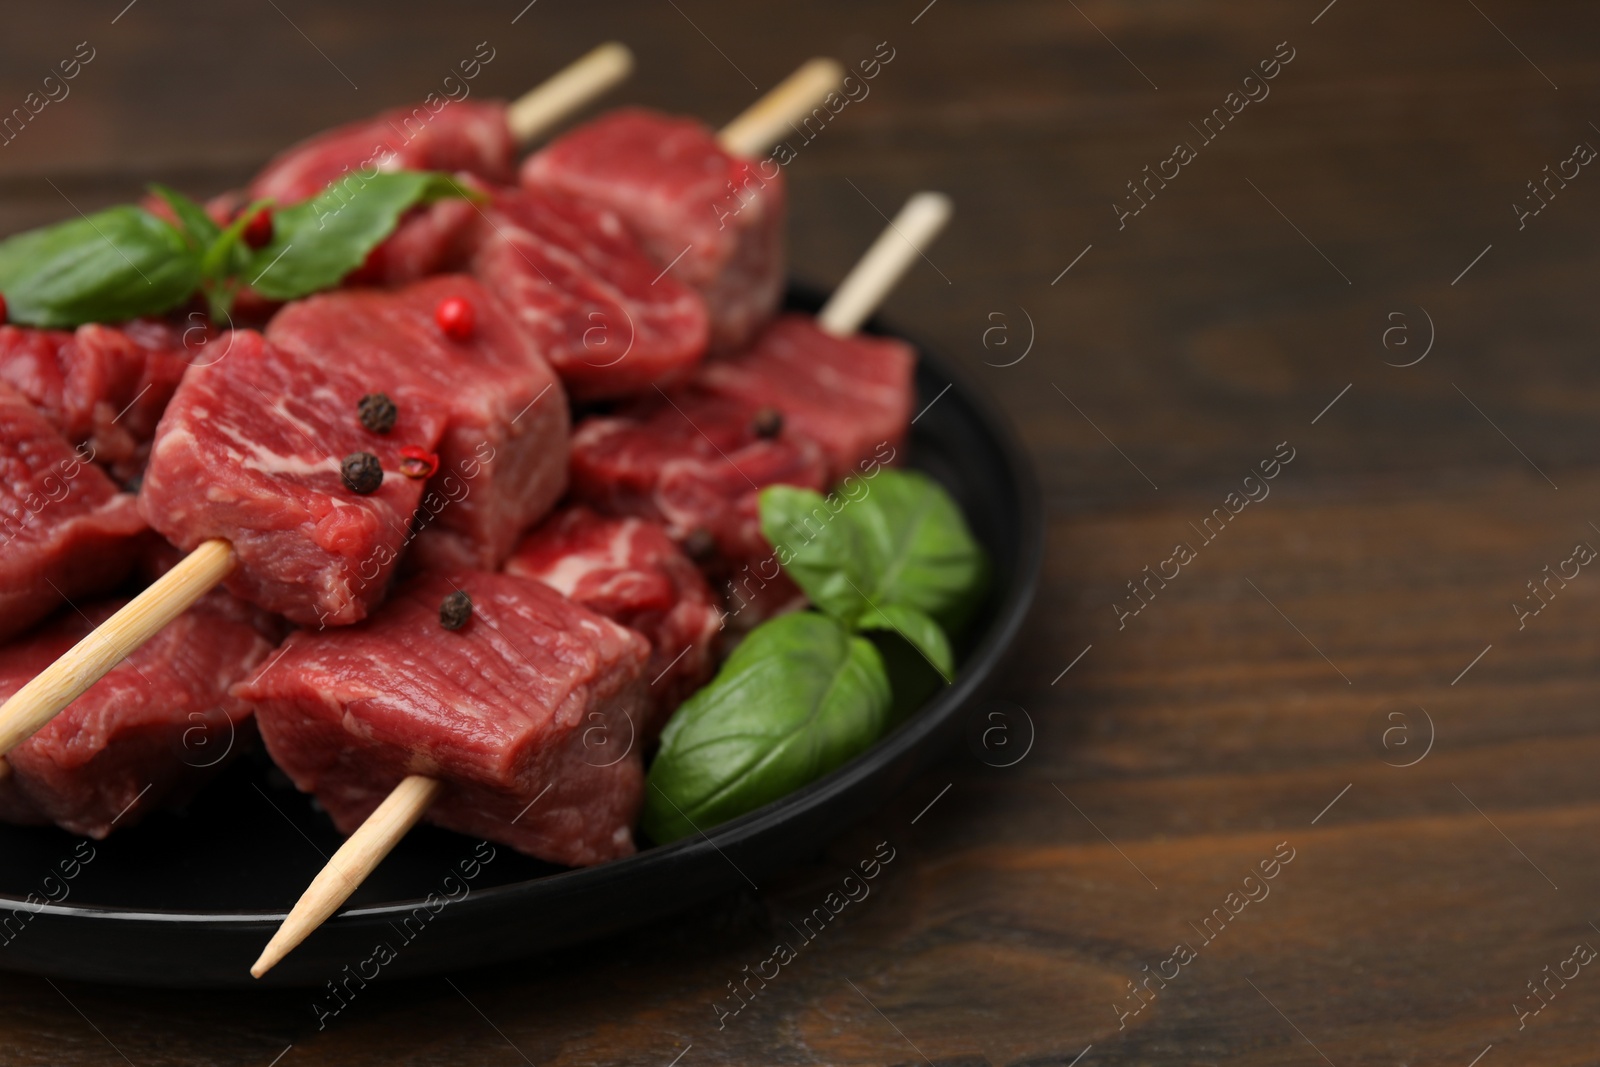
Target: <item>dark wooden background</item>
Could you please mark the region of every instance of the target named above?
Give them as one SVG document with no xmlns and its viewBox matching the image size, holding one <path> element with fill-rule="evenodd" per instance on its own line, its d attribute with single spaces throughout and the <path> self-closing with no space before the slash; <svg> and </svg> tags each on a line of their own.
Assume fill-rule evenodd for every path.
<svg viewBox="0 0 1600 1067">
<path fill-rule="evenodd" d="M 301 994 L 161 994 L 0 975 L 0 1062 L 22 1064 L 602 1064 L 1055 1064 L 1084 1063 L 1576 1064 L 1600 1062 L 1600 974 L 1583 969 L 1535 1016 L 1527 985 L 1600 936 L 1599 576 L 1587 567 L 1520 629 L 1511 603 L 1583 541 L 1600 546 L 1596 432 L 1600 173 L 1587 166 L 1521 231 L 1512 205 L 1582 142 L 1600 147 L 1600 10 L 1577 0 L 1530 5 L 1498 0 L 1176 2 L 912 0 L 765 5 L 718 0 L 542 1 L 489 4 L 103 1 L 8 6 L 0 39 L 0 110 L 9 110 L 84 39 L 97 58 L 0 156 L 0 233 L 131 196 L 153 177 L 205 194 L 235 184 L 291 138 L 425 94 L 483 39 L 498 51 L 477 90 L 510 96 L 603 38 L 624 38 L 641 58 L 629 97 L 721 122 L 811 53 L 854 62 L 888 41 L 896 59 L 792 166 L 794 268 L 821 283 L 837 279 L 906 194 L 930 186 L 956 198 L 957 221 L 889 305 L 968 363 L 1021 427 L 1036 456 L 1050 509 L 1049 560 L 1039 605 L 1004 695 L 1037 729 L 1031 751 L 1011 767 L 1028 727 L 1012 710 L 1013 748 L 962 750 L 780 884 L 599 946 L 452 978 L 377 985 L 321 1034 Z M 855 906 L 722 1031 L 711 1006 L 784 928 L 884 838 L 899 850 L 869 899 Z M 1122 231 L 1111 204 L 1285 40 L 1295 60 Z M 1285 440 L 1297 457 L 1212 545 L 1190 530 Z M 1210 945 L 1192 929 L 1283 841 L 1296 857 Z M 1122 630 L 1111 605 L 1183 540 L 1199 555 Z M 1198 956 L 1121 1030 L 1115 1005 L 1182 940 Z"/>
</svg>

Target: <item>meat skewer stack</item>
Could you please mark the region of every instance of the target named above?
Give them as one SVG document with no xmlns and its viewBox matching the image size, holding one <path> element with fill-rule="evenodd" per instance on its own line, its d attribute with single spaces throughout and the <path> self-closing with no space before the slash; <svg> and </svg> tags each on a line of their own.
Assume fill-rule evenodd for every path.
<svg viewBox="0 0 1600 1067">
<path fill-rule="evenodd" d="M 0 708 L 0 779 L 9 772 L 3 755 L 41 727 L 126 657 L 237 569 L 240 559 L 232 544 L 219 538 L 202 542 L 160 578 L 18 690 Z M 631 69 L 632 55 L 620 43 L 601 45 L 502 111 L 494 110 L 490 116 L 504 128 L 493 141 L 514 144 L 536 138 L 624 78 Z M 301 177 L 299 188 L 284 177 L 290 152 L 268 167 L 262 183 L 290 199 L 313 195 L 321 186 L 307 187 L 308 183 L 333 181 L 361 163 L 373 149 L 375 135 L 386 136 L 394 130 L 385 119 L 376 131 L 371 123 L 357 124 L 318 138 L 300 148 L 310 163 L 292 169 Z M 272 356 L 263 352 L 256 335 L 242 331 L 226 335 L 223 357 L 208 352 L 203 364 L 190 369 L 203 373 L 228 361 L 228 378 L 240 364 L 249 364 L 251 372 L 284 375 L 287 368 L 267 369 Z M 179 361 L 160 358 L 168 348 L 183 349 L 186 339 L 137 335 L 144 342 L 139 365 L 126 358 L 110 366 L 149 365 L 162 380 L 171 379 L 160 402 L 171 396 L 179 373 L 166 373 L 166 364 Z M 120 574 L 96 582 L 95 577 L 113 566 L 114 554 L 86 552 L 74 556 L 81 567 L 61 595 L 73 595 L 110 585 Z M 431 397 L 419 397 L 420 408 L 412 413 L 422 433 L 403 443 L 423 454 L 431 454 L 439 432 L 425 429 L 435 416 L 424 413 L 437 402 Z M 385 512 L 367 509 L 369 520 L 401 531 L 419 501 L 402 490 L 395 506 Z M 402 545 L 374 539 L 365 558 L 388 558 L 382 567 L 359 577 L 376 593 Z M 160 330 L 141 323 L 120 330 L 94 325 L 80 328 L 76 337 L 77 366 L 88 363 L 86 337 Z M 302 391 L 303 381 L 279 381 L 284 393 L 260 393 L 247 397 L 251 407 L 288 403 L 289 393 Z M 299 621 L 328 622 L 327 605 L 312 598 L 298 609 L 285 612 Z M 30 343 L 35 347 L 51 338 L 6 327 L 0 330 L 0 341 L 11 348 Z M 127 538 L 139 532 L 132 497 L 110 498 L 120 506 Z M 99 491 L 105 475 L 91 468 L 72 488 L 76 495 Z M 31 368 L 47 363 L 42 357 L 23 363 L 23 379 L 37 382 L 45 376 Z M 325 492 L 315 506 L 332 515 L 339 510 Z M 247 371 L 231 387 L 260 389 Z M 212 480 L 210 469 L 191 471 L 196 486 Z M 32 598 L 41 604 L 33 619 L 62 598 Z M 367 392 L 378 394 L 387 372 L 369 381 Z M 421 153 L 430 146 L 426 138 L 416 138 L 408 148 Z M 391 471 L 406 457 L 396 453 L 387 457 Z M 41 565 L 29 572 L 49 578 L 49 569 Z M 18 612 L 14 616 L 23 625 L 33 620 Z M 449 162 L 413 157 L 411 163 Z M 109 362 L 104 357 L 89 367 L 96 370 Z M 17 368 L 17 360 L 7 359 L 7 368 Z M 113 347 L 104 341 L 94 351 Z M 323 373 L 312 368 L 311 381 Z M 58 350 L 68 341 L 55 338 Z M 482 128 L 481 117 L 468 120 Z M 277 600 L 265 606 L 283 609 Z M 212 375 L 220 385 L 227 379 Z M 198 422 L 209 421 L 203 411 Z"/>
<path fill-rule="evenodd" d="M 381 762 L 383 772 L 405 775 L 339 849 L 301 897 L 251 970 L 260 978 L 332 914 L 436 802 L 447 809 L 431 816 L 443 825 L 497 838 L 562 862 L 627 853 L 628 810 L 642 789 L 642 768 L 636 746 L 609 762 L 585 749 L 587 720 L 607 740 L 625 737 L 619 718 L 635 724 L 644 710 L 641 674 L 647 641 L 628 646 L 625 629 L 534 583 L 497 574 L 438 574 L 417 579 L 366 626 L 322 636 L 303 632 L 290 639 L 282 660 L 239 690 L 256 705 L 270 751 L 291 776 L 318 782 L 318 797 L 338 804 L 380 772 L 353 773 L 347 761 Z M 818 333 L 848 355 L 856 341 L 851 336 L 948 220 L 950 202 L 940 194 L 914 196 L 823 309 Z M 415 737 L 430 730 L 445 737 L 428 758 L 449 772 L 450 782 L 416 768 Z M 517 825 L 536 808 L 540 829 Z M 431 661 L 463 659 L 453 674 Z M 303 755 L 297 765 L 286 765 L 289 746 Z M 529 563 L 521 573 L 551 573 Z M 589 633 L 574 649 L 573 633 Z M 475 679 L 463 693 L 462 678 Z"/>
</svg>

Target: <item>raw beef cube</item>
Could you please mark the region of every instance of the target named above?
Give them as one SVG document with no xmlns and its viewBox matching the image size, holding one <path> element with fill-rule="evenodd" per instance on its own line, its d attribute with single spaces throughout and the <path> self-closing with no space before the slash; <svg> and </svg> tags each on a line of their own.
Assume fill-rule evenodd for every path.
<svg viewBox="0 0 1600 1067">
<path fill-rule="evenodd" d="M 565 490 L 570 420 L 563 388 L 526 334 L 496 300 L 469 276 L 438 276 L 397 291 L 348 290 L 322 294 L 287 306 L 272 321 L 266 334 L 269 342 L 302 354 L 309 360 L 342 366 L 368 376 L 390 375 L 421 395 L 434 397 L 448 411 L 448 426 L 439 446 L 440 469 L 430 482 L 426 511 L 433 516 L 418 535 L 417 562 L 445 569 L 499 567 L 524 532 L 546 514 Z M 441 301 L 463 299 L 472 307 L 473 325 L 469 338 L 448 337 L 435 319 Z"/>
<path fill-rule="evenodd" d="M 397 287 L 435 274 L 466 269 L 482 223 L 478 205 L 465 199 L 451 198 L 414 208 L 403 216 L 394 233 L 371 251 L 363 265 L 344 279 L 343 285 Z"/>
<path fill-rule="evenodd" d="M 581 422 L 572 441 L 572 494 L 605 514 L 640 516 L 662 522 L 673 539 L 691 548 L 729 603 L 740 624 L 766 617 L 798 602 L 798 591 L 781 571 L 759 526 L 759 490 L 767 485 L 786 484 L 821 490 L 827 486 L 828 464 L 819 445 L 784 429 L 764 437 L 747 405 L 691 390 L 681 390 L 616 416 L 594 417 Z"/>
<path fill-rule="evenodd" d="M 863 464 L 901 452 L 913 412 L 915 352 L 907 343 L 896 339 L 859 334 L 842 338 L 823 332 L 810 316 L 789 313 L 773 321 L 749 349 L 732 358 L 706 362 L 695 375 L 694 387 L 744 404 L 752 411 L 767 407 L 780 411 L 786 428 L 821 445 L 828 457 L 831 483 L 864 469 Z"/>
<path fill-rule="evenodd" d="M 100 838 L 163 805 L 182 803 L 235 753 L 254 741 L 247 705 L 227 694 L 230 686 L 247 676 L 275 647 L 250 621 L 248 609 L 221 592 L 212 594 L 156 634 L 41 729 L 7 755 L 13 773 L 0 784 L 0 819 L 16 823 L 54 823 L 71 832 Z M 10 696 L 123 605 L 119 600 L 66 611 L 42 631 L 0 651 L 0 700 Z"/>
<path fill-rule="evenodd" d="M 473 273 L 512 309 L 576 400 L 612 399 L 642 393 L 685 377 L 706 351 L 707 321 L 704 303 L 694 292 L 647 258 L 616 214 L 558 194 L 514 189 L 497 192 L 486 214 L 472 263 Z"/>
<path fill-rule="evenodd" d="M 729 351 L 745 345 L 777 307 L 783 291 L 786 194 L 781 168 L 767 160 L 759 164 L 732 156 L 718 143 L 715 133 L 698 122 L 635 108 L 618 109 L 557 139 L 524 162 L 520 175 L 525 186 L 556 190 L 613 209 L 635 230 L 650 256 L 703 296 L 711 317 L 712 350 Z"/>
<path fill-rule="evenodd" d="M 314 794 L 342 832 L 352 832 L 406 775 L 419 774 L 442 780 L 446 787 L 425 817 L 440 826 L 500 842 L 555 863 L 582 867 L 632 853 L 631 829 L 642 799 L 643 773 L 638 744 L 627 746 L 630 722 L 640 721 L 647 682 L 642 673 L 650 650 L 644 638 L 534 582 L 498 574 L 463 572 L 453 577 L 426 574 L 398 589 L 384 610 L 360 626 L 317 634 L 298 632 L 285 643 L 283 656 L 233 692 L 253 705 L 268 752 L 300 789 Z M 440 603 L 460 590 L 472 598 L 471 618 L 454 632 L 440 625 Z"/>
<path fill-rule="evenodd" d="M 714 669 L 714 645 L 721 626 L 721 611 L 709 586 L 695 566 L 655 521 L 635 518 L 605 518 L 586 507 L 569 507 L 550 517 L 525 539 L 505 566 L 506 573 L 543 582 L 580 605 L 642 634 L 651 644 L 651 657 L 645 673 L 650 683 L 650 718 L 641 724 L 641 741 L 650 743 L 679 704 L 709 680 Z"/>
<path fill-rule="evenodd" d="M 50 423 L 15 391 L 0 384 L 0 640 L 15 635 L 55 609 L 64 600 L 107 592 L 125 577 L 133 563 L 136 545 L 145 527 L 131 495 L 119 492 L 103 471 L 88 462 L 83 450 L 75 451 Z"/>
<path fill-rule="evenodd" d="M 442 101 L 438 107 L 398 108 L 320 133 L 283 151 L 249 185 L 248 199 L 272 199 L 281 206 L 312 198 L 344 175 L 403 170 L 463 171 L 502 185 L 513 180 L 518 149 L 506 123 L 506 108 L 499 102 L 474 103 Z"/>
<path fill-rule="evenodd" d="M 20 394 L 64 436 L 73 436 L 79 421 L 67 412 L 66 389 L 66 371 L 61 358 L 61 350 L 73 340 L 71 331 L 38 329 L 0 324 L 0 380 Z M 79 441 L 86 435 L 78 433 Z"/>
<path fill-rule="evenodd" d="M 240 561 L 226 583 L 237 595 L 304 626 L 343 625 L 360 620 L 382 597 L 408 537 L 407 525 L 422 496 L 423 482 L 400 471 L 405 447 L 434 451 L 445 428 L 445 410 L 428 392 L 412 387 L 399 364 L 386 369 L 315 359 L 267 343 L 258 333 L 234 330 L 224 356 L 187 374 L 159 426 L 139 497 L 139 510 L 156 530 L 185 551 L 210 538 L 227 538 Z M 358 419 L 358 405 L 364 394 L 386 392 L 400 408 L 397 424 L 387 435 L 368 431 Z M 366 452 L 378 458 L 383 474 L 377 491 L 364 495 L 346 485 L 340 470 L 345 457 Z"/>
<path fill-rule="evenodd" d="M 124 482 L 140 471 L 159 418 L 191 362 L 203 362 L 214 330 L 195 323 L 188 328 L 154 320 L 136 320 L 116 326 L 86 324 L 73 332 L 0 326 L 0 379 L 13 387 L 43 413 L 72 444 L 87 444 L 92 457 Z"/>
</svg>

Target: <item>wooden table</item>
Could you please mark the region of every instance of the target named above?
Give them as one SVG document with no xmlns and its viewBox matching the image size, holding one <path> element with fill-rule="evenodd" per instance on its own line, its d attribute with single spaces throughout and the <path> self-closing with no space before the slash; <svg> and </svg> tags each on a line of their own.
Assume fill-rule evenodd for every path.
<svg viewBox="0 0 1600 1067">
<path fill-rule="evenodd" d="M 216 5 L 115 2 L 10 12 L 0 43 L 0 106 L 11 108 L 84 39 L 96 57 L 0 154 L 0 228 L 9 231 L 131 196 L 151 177 L 206 194 L 236 183 L 289 139 L 430 91 L 484 39 L 496 52 L 476 91 L 508 96 L 605 36 L 624 37 L 641 55 L 633 97 L 719 122 L 809 54 L 895 58 L 791 166 L 796 272 L 837 279 L 904 195 L 931 186 L 955 196 L 958 221 L 890 306 L 969 363 L 1021 426 L 1037 457 L 1051 520 L 1048 572 L 1007 691 L 1013 748 L 963 749 L 781 883 L 602 945 L 493 970 L 377 987 L 321 1033 L 302 994 L 174 995 L 0 977 L 0 1062 L 23 1064 L 520 1064 L 728 1064 L 1411 1063 L 1595 1063 L 1600 976 L 1571 961 L 1575 944 L 1600 944 L 1598 576 L 1573 561 L 1575 544 L 1600 545 L 1596 265 L 1600 176 L 1570 159 L 1577 143 L 1600 146 L 1600 9 L 1571 0 L 1525 8 L 1502 0 L 1170 3 L 951 0 L 767 6 L 695 0 L 598 5 L 421 3 Z M 716 1007 L 785 928 L 885 839 L 897 855 L 873 889 L 721 1029 Z M 1542 211 L 1526 183 L 1566 167 Z M 1246 476 L 1291 450 L 1271 481 Z"/>
</svg>

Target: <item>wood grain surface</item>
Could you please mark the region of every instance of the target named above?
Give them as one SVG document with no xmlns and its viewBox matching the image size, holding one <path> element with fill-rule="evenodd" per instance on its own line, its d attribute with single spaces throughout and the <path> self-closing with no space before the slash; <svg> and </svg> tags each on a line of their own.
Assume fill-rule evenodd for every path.
<svg viewBox="0 0 1600 1067">
<path fill-rule="evenodd" d="M 1194 2 L 954 0 L 764 5 L 708 0 L 463 4 L 110 2 L 13 5 L 0 38 L 0 111 L 10 110 L 85 39 L 96 57 L 0 154 L 0 233 L 131 197 L 151 178 L 206 195 L 237 183 L 292 138 L 426 94 L 484 39 L 497 50 L 476 91 L 509 97 L 605 37 L 627 40 L 641 60 L 627 96 L 719 124 L 813 53 L 855 64 L 886 43 L 895 58 L 790 166 L 795 271 L 824 284 L 838 278 L 910 191 L 940 188 L 956 201 L 955 223 L 888 306 L 968 363 L 1020 426 L 1037 459 L 1051 522 L 1047 576 L 1002 703 L 973 709 L 975 741 L 780 881 L 608 943 L 446 979 L 376 984 L 320 1032 L 305 994 L 161 994 L 0 975 L 0 1063 L 79 1064 L 963 1064 L 1579 1064 L 1600 1062 L 1600 978 L 1574 946 L 1600 944 L 1599 573 L 1529 588 L 1600 537 L 1597 167 L 1531 192 L 1582 144 L 1600 146 L 1600 9 L 1572 0 L 1524 6 L 1501 0 Z M 730 984 L 743 981 L 880 841 L 894 851 L 878 878 L 734 1015 Z M 1172 176 L 1119 224 L 1146 166 Z M 1245 480 L 1263 460 L 1293 450 L 1272 481 Z M 1293 52 L 1270 81 L 1244 81 L 1266 59 Z M 1211 141 L 1198 129 L 1216 107 L 1228 120 Z"/>
</svg>

